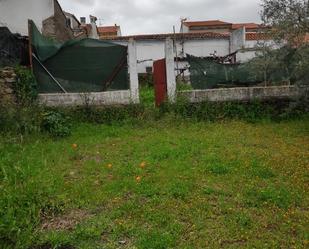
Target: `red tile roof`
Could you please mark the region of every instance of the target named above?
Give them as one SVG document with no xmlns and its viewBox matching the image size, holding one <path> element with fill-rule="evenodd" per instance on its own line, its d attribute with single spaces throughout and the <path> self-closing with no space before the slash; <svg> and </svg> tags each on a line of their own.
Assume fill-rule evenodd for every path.
<svg viewBox="0 0 309 249">
<path fill-rule="evenodd" d="M 253 32 L 255 33 L 246 33 L 246 40 L 252 41 L 261 40 L 270 40 L 270 36 L 269 38 L 270 35 L 265 33 L 259 33 Z"/>
<path fill-rule="evenodd" d="M 118 26 L 101 26 L 103 27 L 98 27 L 98 30 L 99 34 L 108 33 L 115 33 L 117 34 L 120 27 Z"/>
<path fill-rule="evenodd" d="M 233 24 L 231 23 L 225 22 L 218 20 L 210 20 L 208 21 L 200 21 L 188 22 L 184 22 L 183 24 L 188 27 L 196 27 L 203 26 L 207 27 L 218 26 L 230 26 Z"/>
<path fill-rule="evenodd" d="M 232 25 L 232 29 L 238 29 L 244 27 L 247 29 L 257 29 L 261 27 L 261 25 L 260 24 L 252 23 L 237 23 Z"/>
<path fill-rule="evenodd" d="M 223 34 L 211 32 L 204 32 L 200 33 L 180 33 L 172 34 L 174 33 L 166 34 L 159 34 L 139 35 L 128 36 L 114 37 L 105 38 L 108 40 L 126 40 L 124 41 L 131 39 L 131 38 L 137 40 L 164 40 L 169 37 L 172 38 L 176 37 L 177 40 L 184 39 L 229 39 L 230 35 L 228 34 Z"/>
</svg>

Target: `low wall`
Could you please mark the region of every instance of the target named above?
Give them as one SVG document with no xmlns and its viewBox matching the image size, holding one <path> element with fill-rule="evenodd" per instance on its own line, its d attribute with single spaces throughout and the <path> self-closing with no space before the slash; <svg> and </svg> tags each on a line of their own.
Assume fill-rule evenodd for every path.
<svg viewBox="0 0 309 249">
<path fill-rule="evenodd" d="M 39 100 L 41 104 L 52 107 L 61 106 L 65 107 L 66 106 L 79 106 L 87 104 L 96 106 L 107 105 L 118 105 L 116 104 L 126 105 L 131 103 L 131 94 L 129 90 L 125 91 L 111 91 L 107 92 L 89 93 L 79 93 L 47 94 L 39 94 Z"/>
<path fill-rule="evenodd" d="M 206 90 L 202 90 L 184 91 L 178 92 L 178 96 L 183 97 L 193 103 L 201 102 L 206 101 L 220 102 L 227 101 L 241 101 L 260 100 L 283 99 L 289 99 L 297 97 L 301 95 L 305 90 L 309 91 L 309 86 L 303 86 L 299 87 L 293 86 L 274 86 L 272 87 L 257 87 L 235 88 L 214 89 Z"/>
<path fill-rule="evenodd" d="M 0 69 L 0 105 L 4 105 L 5 106 L 9 104 L 14 104 L 16 101 L 15 95 L 13 89 L 13 85 L 17 80 L 15 72 L 13 68 L 9 67 L 5 67 L 5 68 Z"/>
</svg>

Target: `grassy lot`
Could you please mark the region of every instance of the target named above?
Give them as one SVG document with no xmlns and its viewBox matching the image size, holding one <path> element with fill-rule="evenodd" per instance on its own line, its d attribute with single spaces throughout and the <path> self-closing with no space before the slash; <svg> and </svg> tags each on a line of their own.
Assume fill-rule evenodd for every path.
<svg viewBox="0 0 309 249">
<path fill-rule="evenodd" d="M 72 137 L 60 140 L 54 140 L 48 137 L 36 137 L 17 139 L 2 138 L 0 142 L 1 211 L 0 238 L 2 248 L 139 248 L 144 249 L 187 248 L 308 248 L 309 236 L 309 198 L 308 194 L 309 174 L 309 120 L 287 121 L 281 123 L 263 122 L 253 124 L 237 121 L 211 123 L 171 120 L 167 118 L 160 121 L 109 126 L 84 124 L 76 125 Z"/>
</svg>

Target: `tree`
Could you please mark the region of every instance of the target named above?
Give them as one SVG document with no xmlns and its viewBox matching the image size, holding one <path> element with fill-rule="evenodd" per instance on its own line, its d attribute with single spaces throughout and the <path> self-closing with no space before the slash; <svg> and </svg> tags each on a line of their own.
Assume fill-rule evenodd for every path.
<svg viewBox="0 0 309 249">
<path fill-rule="evenodd" d="M 271 28 L 271 34 L 275 41 L 280 43 L 284 42 L 291 47 L 302 45 L 306 36 L 309 32 L 309 7 L 308 0 L 262 0 L 262 8 L 261 17 L 264 25 Z"/>
<path fill-rule="evenodd" d="M 265 84 L 270 83 L 281 83 L 285 81 L 291 83 L 308 84 L 309 74 L 308 54 L 309 50 L 309 45 L 305 39 L 308 34 L 309 36 L 309 7 L 308 0 L 262 0 L 262 5 L 261 18 L 263 21 L 262 35 L 267 38 L 271 38 L 272 42 L 265 40 L 258 45 L 258 57 L 253 60 L 252 64 L 260 74 L 264 74 L 264 80 Z"/>
</svg>

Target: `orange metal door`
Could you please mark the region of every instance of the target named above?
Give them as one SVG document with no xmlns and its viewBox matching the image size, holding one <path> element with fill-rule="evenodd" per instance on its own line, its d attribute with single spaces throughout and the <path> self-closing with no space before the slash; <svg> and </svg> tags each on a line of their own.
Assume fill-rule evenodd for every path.
<svg viewBox="0 0 309 249">
<path fill-rule="evenodd" d="M 155 92 L 155 96 L 156 106 L 158 107 L 166 100 L 167 94 L 167 84 L 166 67 L 166 63 L 165 59 L 160 59 L 162 60 L 155 61 L 154 64 L 154 71 L 153 75 Z"/>
</svg>

